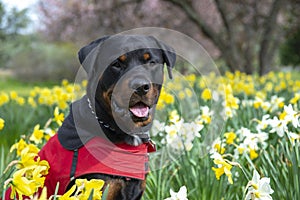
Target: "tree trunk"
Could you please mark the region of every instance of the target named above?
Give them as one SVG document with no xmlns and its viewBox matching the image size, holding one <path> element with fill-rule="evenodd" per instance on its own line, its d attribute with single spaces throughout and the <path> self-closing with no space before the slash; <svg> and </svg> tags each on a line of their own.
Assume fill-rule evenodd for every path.
<svg viewBox="0 0 300 200">
<path fill-rule="evenodd" d="M 260 43 L 260 50 L 258 56 L 258 60 L 259 74 L 262 75 L 268 72 L 269 68 L 272 63 L 276 48 L 272 48 L 273 46 L 272 42 L 273 44 L 276 40 L 272 37 L 274 37 L 274 31 L 276 28 L 277 22 L 277 17 L 281 7 L 282 7 L 283 0 L 274 0 L 273 4 L 270 10 L 270 13 L 265 21 L 265 27 L 263 31 L 262 39 Z"/>
<path fill-rule="evenodd" d="M 240 71 L 244 71 L 242 67 L 242 63 L 241 59 L 242 57 L 236 47 L 234 40 L 234 31 L 231 24 L 229 20 L 226 16 L 225 5 L 220 0 L 216 0 L 218 10 L 221 14 L 222 19 L 226 30 L 227 38 L 222 37 L 207 24 L 201 17 L 193 7 L 190 1 L 182 0 L 164 0 L 172 3 L 178 7 L 183 10 L 190 20 L 194 22 L 195 24 L 207 38 L 209 38 L 213 43 L 221 52 L 221 56 L 224 60 L 231 72 L 238 70 Z"/>
</svg>

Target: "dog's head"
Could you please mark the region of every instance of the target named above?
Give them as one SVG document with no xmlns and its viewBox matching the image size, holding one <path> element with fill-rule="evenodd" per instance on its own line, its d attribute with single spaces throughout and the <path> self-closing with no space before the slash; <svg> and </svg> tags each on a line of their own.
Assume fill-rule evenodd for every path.
<svg viewBox="0 0 300 200">
<path fill-rule="evenodd" d="M 92 50 L 101 56 L 96 58 L 96 64 L 83 66 L 89 75 L 89 83 L 87 89 L 88 97 L 94 102 L 94 106 L 97 116 L 102 123 L 111 128 L 120 130 L 124 135 L 124 141 L 132 145 L 137 145 L 141 143 L 140 137 L 150 129 L 154 115 L 155 107 L 159 97 L 164 76 L 163 71 L 164 64 L 168 65 L 167 66 L 170 78 L 172 78 L 171 69 L 174 67 L 176 56 L 173 49 L 165 44 L 150 36 L 140 36 L 126 35 L 115 37 L 106 37 L 99 39 L 84 47 L 79 52 L 79 59 L 82 64 Z M 103 70 L 98 70 L 94 68 L 100 68 Z"/>
</svg>

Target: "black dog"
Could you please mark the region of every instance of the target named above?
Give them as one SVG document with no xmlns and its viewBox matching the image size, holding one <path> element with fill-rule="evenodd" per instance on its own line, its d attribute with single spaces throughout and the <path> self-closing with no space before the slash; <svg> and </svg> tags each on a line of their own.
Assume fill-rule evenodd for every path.
<svg viewBox="0 0 300 200">
<path fill-rule="evenodd" d="M 42 159 L 47 159 L 50 165 L 50 170 L 45 182 L 49 196 L 54 193 L 57 182 L 60 183 L 58 194 L 62 194 L 72 186 L 76 178 L 85 178 L 90 179 L 95 178 L 104 180 L 106 185 L 109 185 L 107 199 L 120 199 L 129 200 L 140 199 L 145 189 L 146 181 L 146 176 L 149 171 L 148 166 L 148 152 L 155 150 L 148 134 L 154 116 L 155 106 L 159 97 L 163 78 L 163 67 L 166 63 L 169 74 L 171 78 L 171 68 L 175 65 L 176 55 L 171 48 L 151 36 L 131 35 L 119 35 L 101 38 L 82 48 L 79 52 L 79 59 L 88 76 L 87 95 L 71 105 L 70 113 L 56 135 L 46 144 L 39 154 Z"/>
</svg>

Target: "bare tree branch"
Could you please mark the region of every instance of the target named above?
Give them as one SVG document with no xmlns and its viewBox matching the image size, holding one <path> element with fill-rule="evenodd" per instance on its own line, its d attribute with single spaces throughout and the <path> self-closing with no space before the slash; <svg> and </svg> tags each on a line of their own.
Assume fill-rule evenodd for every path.
<svg viewBox="0 0 300 200">
<path fill-rule="evenodd" d="M 164 0 L 172 3 L 180 8 L 184 10 L 184 11 L 191 21 L 193 21 L 201 30 L 205 36 L 211 39 L 216 46 L 222 46 L 223 49 L 224 47 L 223 42 L 214 30 L 209 27 L 205 22 L 198 14 L 197 12 L 193 7 L 190 1 L 184 0 Z"/>
</svg>

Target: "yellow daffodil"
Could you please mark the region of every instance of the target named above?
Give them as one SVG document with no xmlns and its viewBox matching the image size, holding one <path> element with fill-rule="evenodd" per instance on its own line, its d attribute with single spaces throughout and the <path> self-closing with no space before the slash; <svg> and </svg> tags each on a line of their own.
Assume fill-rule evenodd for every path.
<svg viewBox="0 0 300 200">
<path fill-rule="evenodd" d="M 293 95 L 295 96 L 291 99 L 290 100 L 291 105 L 292 104 L 296 104 L 300 99 L 300 93 L 297 93 Z"/>
<path fill-rule="evenodd" d="M 58 196 L 58 200 L 78 200 L 78 198 L 74 196 L 70 196 L 76 191 L 76 185 L 73 185 L 64 195 L 60 196 Z"/>
<path fill-rule="evenodd" d="M 30 140 L 35 142 L 35 144 L 37 144 L 41 143 L 44 136 L 44 132 L 41 128 L 40 130 L 40 126 L 38 123 L 34 128 L 32 135 L 31 134 Z"/>
<path fill-rule="evenodd" d="M 27 144 L 22 138 L 18 141 L 20 142 L 18 142 L 13 145 L 12 146 L 10 150 L 10 152 L 15 151 L 13 150 L 18 150 L 16 151 L 18 156 L 21 156 L 21 152 L 24 150 L 22 149 L 29 148 L 29 151 L 27 152 L 33 153 L 37 153 L 39 152 L 39 148 L 32 144 Z"/>
<path fill-rule="evenodd" d="M 29 105 L 30 105 L 34 108 L 37 107 L 37 104 L 33 97 L 29 96 L 31 97 L 28 97 L 27 101 Z"/>
<path fill-rule="evenodd" d="M 105 182 L 103 180 L 97 179 L 93 179 L 89 181 L 86 179 L 76 179 L 75 183 L 76 184 L 72 186 L 70 190 L 69 190 L 63 195 L 58 197 L 59 200 L 76 200 L 80 199 L 85 200 L 89 199 L 89 198 L 93 190 L 93 194 L 92 199 L 95 200 L 101 200 L 102 198 L 102 193 L 101 189 L 103 188 Z"/>
<path fill-rule="evenodd" d="M 188 81 L 191 86 L 193 86 L 195 82 L 197 77 L 196 76 L 195 74 L 190 74 L 185 77 L 187 81 Z"/>
<path fill-rule="evenodd" d="M 79 197 L 81 197 L 78 199 L 88 199 L 91 194 L 91 193 L 93 189 L 93 200 L 101 200 L 102 196 L 102 192 L 101 190 L 104 185 L 104 181 L 99 179 L 93 179 L 89 181 L 88 181 L 85 179 L 77 179 L 75 184 L 76 184 L 78 188 L 83 188 L 82 191 L 82 192 Z"/>
<path fill-rule="evenodd" d="M 205 88 L 201 94 L 201 98 L 206 101 L 210 100 L 212 97 L 211 90 L 207 88 L 206 89 Z"/>
<path fill-rule="evenodd" d="M 254 150 L 256 149 L 249 148 L 250 159 L 253 160 L 258 157 L 258 155 L 256 151 Z"/>
<path fill-rule="evenodd" d="M 28 196 L 32 196 L 37 190 L 36 183 L 32 180 L 29 179 L 25 176 L 26 172 L 30 169 L 26 168 L 24 168 L 17 171 L 13 174 L 11 185 L 12 192 L 11 193 L 11 199 L 15 199 L 14 198 L 17 194 L 20 200 L 24 199 L 23 198 L 23 195 Z"/>
<path fill-rule="evenodd" d="M 82 87 L 85 88 L 87 86 L 88 82 L 87 80 L 83 80 L 81 83 Z"/>
<path fill-rule="evenodd" d="M 17 103 L 18 104 L 21 106 L 25 104 L 25 99 L 22 97 L 17 97 L 15 100 Z"/>
<path fill-rule="evenodd" d="M 223 154 L 224 154 L 226 149 L 222 146 L 221 145 L 220 143 L 216 143 L 214 146 L 214 147 L 218 153 Z"/>
<path fill-rule="evenodd" d="M 168 94 L 166 94 L 165 96 L 165 100 L 164 98 L 166 104 L 170 104 L 174 103 L 174 99 L 175 100 L 173 96 L 174 95 Z"/>
<path fill-rule="evenodd" d="M 37 162 L 34 160 L 37 155 L 37 153 L 32 153 L 28 151 L 30 150 L 28 146 L 22 150 L 21 154 L 21 158 L 18 165 L 19 167 L 17 168 L 25 168 L 33 165 Z"/>
<path fill-rule="evenodd" d="M 227 175 L 228 181 L 231 184 L 233 184 L 231 169 L 232 169 L 232 165 L 231 165 L 222 158 L 221 157 L 219 158 L 215 158 L 214 161 L 215 164 L 218 165 L 218 168 L 212 167 L 212 169 L 215 173 L 217 180 L 220 180 L 220 177 L 225 173 L 226 177 Z"/>
<path fill-rule="evenodd" d="M 0 131 L 3 130 L 5 123 L 5 122 L 1 117 L 0 119 Z"/>
<path fill-rule="evenodd" d="M 5 105 L 3 104 L 8 103 L 10 98 L 9 99 L 9 95 L 3 92 L 1 92 L 0 95 L 0 106 Z"/>
<path fill-rule="evenodd" d="M 17 92 L 15 91 L 11 91 L 10 93 L 10 97 L 12 100 L 16 100 L 18 96 Z"/>
<path fill-rule="evenodd" d="M 59 109 L 57 106 L 54 111 L 54 119 L 53 120 L 60 126 L 61 126 L 64 119 L 64 113 L 59 113 Z"/>
<path fill-rule="evenodd" d="M 38 195 L 38 194 L 34 196 L 33 200 L 48 200 L 47 195 L 47 188 L 45 187 L 43 187 L 43 189 L 40 195 Z"/>
<path fill-rule="evenodd" d="M 185 98 L 186 96 L 185 92 L 183 91 L 179 91 L 178 96 L 180 100 L 181 98 L 181 100 Z"/>
<path fill-rule="evenodd" d="M 234 132 L 228 132 L 223 135 L 226 137 L 226 143 L 229 144 L 233 144 L 235 139 L 236 139 L 237 136 L 236 135 Z"/>
<path fill-rule="evenodd" d="M 178 110 L 172 110 L 174 111 L 170 112 L 169 117 L 170 122 L 175 123 L 179 122 L 180 121 L 180 117 L 177 111 Z"/>
</svg>

